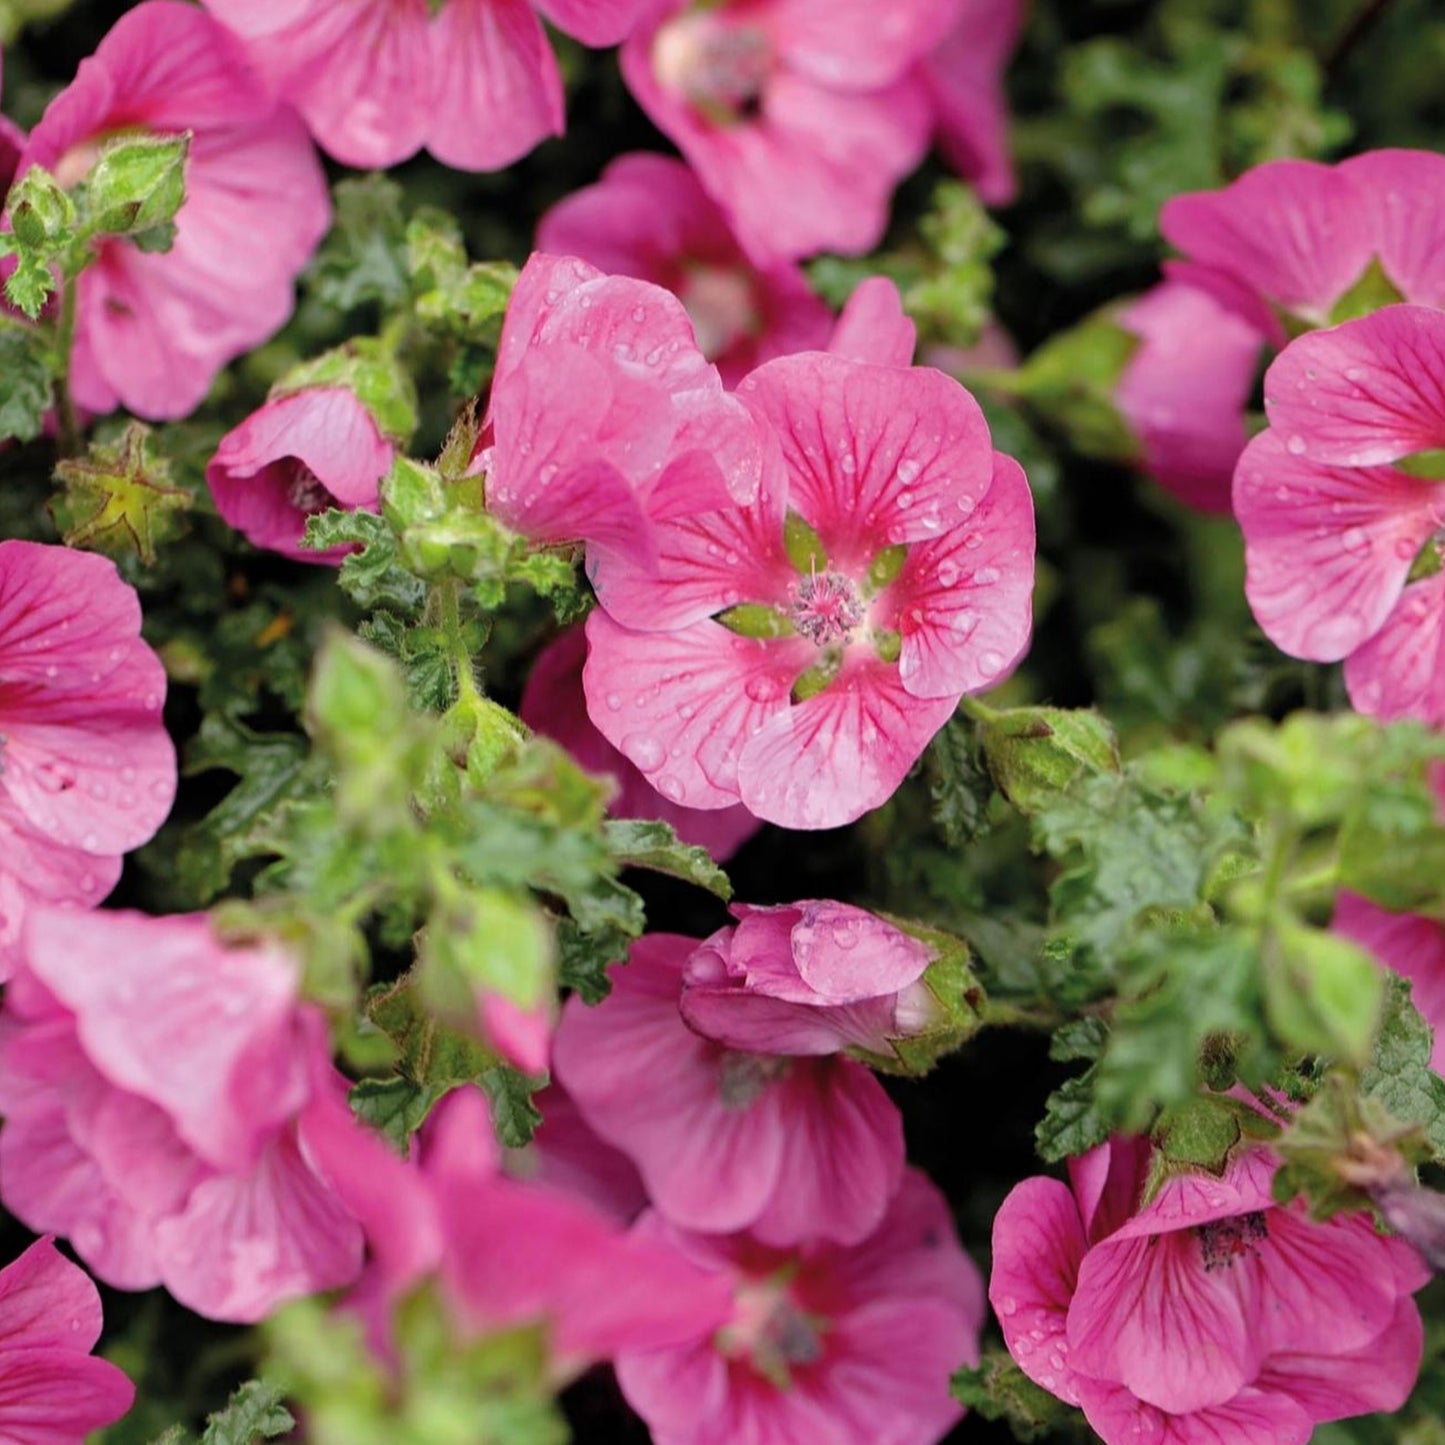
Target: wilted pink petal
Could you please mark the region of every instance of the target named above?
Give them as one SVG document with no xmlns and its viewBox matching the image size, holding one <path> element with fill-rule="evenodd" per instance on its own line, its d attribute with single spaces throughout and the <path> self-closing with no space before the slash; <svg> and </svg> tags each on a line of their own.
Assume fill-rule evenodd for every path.
<svg viewBox="0 0 1445 1445">
<path fill-rule="evenodd" d="M 392 465 L 396 449 L 382 434 L 374 418 L 353 392 L 341 386 L 296 391 L 272 399 L 224 437 L 207 469 L 207 482 L 221 517 L 256 544 L 300 561 L 338 564 L 351 548 L 311 551 L 300 545 L 308 517 L 331 508 L 351 509 L 376 505 L 380 482 Z"/>
</svg>

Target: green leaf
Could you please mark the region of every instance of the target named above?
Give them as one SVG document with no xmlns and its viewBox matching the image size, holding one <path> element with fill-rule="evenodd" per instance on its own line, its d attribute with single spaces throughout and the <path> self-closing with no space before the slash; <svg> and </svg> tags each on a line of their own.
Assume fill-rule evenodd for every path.
<svg viewBox="0 0 1445 1445">
<path fill-rule="evenodd" d="M 609 853 L 620 865 L 647 869 L 692 883 L 726 901 L 732 897 L 732 887 L 727 875 L 714 861 L 706 849 L 681 843 L 671 825 L 660 821 L 611 819 L 603 824 L 603 834 Z"/>
<path fill-rule="evenodd" d="M 1337 934 L 1280 920 L 1266 943 L 1264 977 L 1266 1010 L 1271 1027 L 1285 1044 L 1296 1049 L 1363 1065 L 1368 1057 L 1382 1003 L 1385 978 L 1372 957 L 1357 945 Z"/>
<path fill-rule="evenodd" d="M 357 1117 L 380 1132 L 402 1154 L 408 1151 L 410 1139 L 423 1124 L 433 1107 L 449 1089 L 450 1085 L 420 1084 L 404 1077 L 365 1079 L 352 1086 L 348 1101 Z"/>
<path fill-rule="evenodd" d="M 995 790 L 991 779 L 979 760 L 973 725 L 955 715 L 931 741 L 925 756 L 925 769 L 929 778 L 933 821 L 945 843 L 952 849 L 960 849 L 989 831 L 988 807 Z"/>
<path fill-rule="evenodd" d="M 1026 707 L 993 714 L 979 724 L 978 735 L 990 771 L 1000 791 L 1023 812 L 1030 813 L 1047 805 L 1051 798 L 1067 790 L 1078 778 L 1091 774 L 1118 773 L 1120 765 L 1117 744 L 1112 728 L 1102 716 L 1091 710 L 1072 711 L 1046 707 Z"/>
<path fill-rule="evenodd" d="M 1230 1152 L 1240 1142 L 1242 1135 L 1240 1119 L 1229 1101 L 1199 1095 L 1165 1110 L 1152 1131 L 1152 1137 L 1163 1158 L 1171 1163 L 1204 1170 L 1218 1176 L 1222 1174 Z"/>
<path fill-rule="evenodd" d="M 441 902 L 433 908 L 420 942 L 418 979 L 423 997 L 434 1012 L 464 1028 L 475 1028 L 480 993 L 498 993 L 523 1007 L 534 1007 L 551 990 L 553 935 L 541 910 L 528 898 L 496 889 L 449 886 Z"/>
<path fill-rule="evenodd" d="M 7 317 L 0 317 L 0 440 L 31 441 L 40 434 L 45 416 L 51 405 L 55 377 L 51 350 L 44 334 L 37 329 Z"/>
<path fill-rule="evenodd" d="M 985 1353 L 978 1367 L 963 1367 L 950 1380 L 950 1392 L 959 1403 L 985 1420 L 1006 1422 L 1018 1441 L 1031 1442 L 1055 1437 L 1060 1430 L 1082 1440 L 1088 1435 L 1081 1416 L 1062 1401 L 1030 1380 L 1004 1350 L 992 1349 Z"/>
<path fill-rule="evenodd" d="M 1069 1079 L 1051 1093 L 1046 1103 L 1045 1116 L 1036 1127 L 1035 1138 L 1038 1154 L 1045 1162 L 1054 1163 L 1082 1154 L 1104 1142 L 1113 1131 L 1110 1121 L 1097 1107 L 1094 1094 L 1094 1067 L 1082 1074 Z"/>
<path fill-rule="evenodd" d="M 419 613 L 426 599 L 427 585 L 401 561 L 396 535 L 383 517 L 363 510 L 349 511 L 333 510 L 308 518 L 304 545 L 322 551 L 335 546 L 360 545 L 360 550 L 344 558 L 338 577 L 342 588 L 363 608 L 387 607 L 405 618 Z"/>
<path fill-rule="evenodd" d="M 225 1408 L 209 1417 L 200 1445 L 253 1445 L 254 1441 L 275 1439 L 295 1429 L 296 1422 L 282 1402 L 282 1392 L 272 1385 L 258 1380 L 251 1380 L 242 1385 L 234 1392 Z"/>
<path fill-rule="evenodd" d="M 1437 1160 L 1445 1160 L 1445 1081 L 1431 1068 L 1432 1030 L 1412 1002 L 1410 983 L 1394 974 L 1387 978 L 1379 1025 L 1374 1040 L 1371 1061 L 1359 1078 L 1360 1094 L 1376 1101 L 1401 1123 L 1421 1127 Z"/>
<path fill-rule="evenodd" d="M 191 141 L 190 132 L 175 134 L 129 134 L 108 142 L 84 179 L 85 234 L 128 235 L 169 227 L 185 200 L 185 167 Z"/>
<path fill-rule="evenodd" d="M 530 1079 L 511 1066 L 499 1065 L 483 1070 L 479 1080 L 491 1103 L 493 1125 L 499 1141 L 507 1148 L 521 1148 L 528 1144 L 542 1122 L 542 1116 L 532 1101 L 532 1096 L 545 1084 L 545 1079 Z"/>
<path fill-rule="evenodd" d="M 311 289 L 322 303 L 344 313 L 367 302 L 391 307 L 406 298 L 409 289 L 402 187 L 385 175 L 378 173 L 341 181 L 334 187 L 335 223 L 307 273 Z"/>
<path fill-rule="evenodd" d="M 628 930 L 616 926 L 604 927 L 590 932 L 581 930 L 573 920 L 563 918 L 558 922 L 558 977 L 562 986 L 575 992 L 589 1005 L 598 1003 L 611 992 L 611 984 L 606 972 L 610 966 L 625 959 L 634 937 Z"/>
</svg>

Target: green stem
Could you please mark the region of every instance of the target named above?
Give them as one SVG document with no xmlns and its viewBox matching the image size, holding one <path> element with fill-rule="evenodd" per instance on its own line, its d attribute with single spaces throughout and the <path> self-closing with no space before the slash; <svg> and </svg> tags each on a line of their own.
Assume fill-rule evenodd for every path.
<svg viewBox="0 0 1445 1445">
<path fill-rule="evenodd" d="M 975 697 L 964 696 L 960 701 L 959 710 L 978 723 L 989 724 L 998 722 L 1004 716 L 1001 711 L 992 707 Z"/>
<path fill-rule="evenodd" d="M 453 665 L 459 701 L 477 701 L 481 695 L 477 686 L 471 657 L 463 637 L 460 603 L 461 582 L 457 579 L 449 577 L 439 584 L 435 594 L 440 610 L 440 628 L 447 641 L 449 655 Z"/>
<path fill-rule="evenodd" d="M 71 277 L 64 284 L 57 330 L 57 342 L 60 360 L 55 389 L 55 401 L 59 430 L 59 448 L 61 456 L 70 457 L 79 454 L 81 441 L 79 420 L 70 385 L 70 374 L 77 321 L 78 277 Z"/>
</svg>

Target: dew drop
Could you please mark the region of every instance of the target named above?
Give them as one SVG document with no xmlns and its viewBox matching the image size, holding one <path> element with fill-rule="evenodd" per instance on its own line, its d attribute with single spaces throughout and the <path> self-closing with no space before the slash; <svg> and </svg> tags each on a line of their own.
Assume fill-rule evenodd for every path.
<svg viewBox="0 0 1445 1445">
<path fill-rule="evenodd" d="M 662 743 L 655 737 L 649 734 L 632 734 L 623 739 L 623 750 L 632 761 L 644 772 L 659 766 L 665 759 L 666 751 Z"/>
<path fill-rule="evenodd" d="M 619 693 L 613 692 L 609 692 L 605 698 L 605 702 L 608 709 L 613 712 L 620 711 L 622 704 L 622 699 Z"/>
<path fill-rule="evenodd" d="M 989 586 L 999 581 L 1000 573 L 997 568 L 985 567 L 976 571 L 973 578 L 975 585 L 982 586 Z"/>
<path fill-rule="evenodd" d="M 1366 532 L 1358 527 L 1350 527 L 1342 535 L 1341 542 L 1347 552 L 1359 552 L 1369 550 L 1370 546 L 1370 540 Z"/>
<path fill-rule="evenodd" d="M 1292 455 L 1298 456 L 1303 454 L 1307 448 L 1306 440 L 1302 435 L 1296 434 L 1289 437 L 1286 441 L 1286 450 Z"/>
<path fill-rule="evenodd" d="M 1004 666 L 1004 660 L 1001 654 L 993 650 L 985 650 L 979 654 L 979 665 L 984 672 L 991 675 L 996 674 Z"/>
<path fill-rule="evenodd" d="M 959 569 L 952 561 L 942 561 L 939 566 L 936 574 L 939 585 L 945 588 L 952 588 L 959 578 Z"/>
<path fill-rule="evenodd" d="M 671 775 L 663 775 L 658 781 L 656 786 L 658 791 L 665 797 L 675 803 L 681 803 L 684 793 L 683 786 L 677 778 Z"/>
</svg>

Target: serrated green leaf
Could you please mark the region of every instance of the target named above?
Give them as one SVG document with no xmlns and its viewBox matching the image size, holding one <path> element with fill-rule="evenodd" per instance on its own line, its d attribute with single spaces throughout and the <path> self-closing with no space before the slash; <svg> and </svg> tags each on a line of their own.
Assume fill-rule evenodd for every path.
<svg viewBox="0 0 1445 1445">
<path fill-rule="evenodd" d="M 1422 1129 L 1437 1160 L 1445 1160 L 1445 1081 L 1431 1068 L 1432 1031 L 1412 1002 L 1410 983 L 1392 974 L 1387 981 L 1370 1063 L 1361 1074 L 1359 1084 L 1361 1095 L 1375 1100 L 1402 1124 L 1416 1124 Z"/>
<path fill-rule="evenodd" d="M 422 1125 L 436 1103 L 449 1089 L 449 1085 L 423 1084 L 401 1077 L 382 1079 L 365 1079 L 352 1086 L 348 1101 L 357 1117 L 380 1132 L 402 1154 L 408 1151 L 410 1139 Z"/>
<path fill-rule="evenodd" d="M 8 318 L 0 318 L 0 440 L 30 441 L 40 434 L 45 414 L 51 406 L 55 379 L 49 345 L 42 331 Z"/>
<path fill-rule="evenodd" d="M 544 1084 L 546 1080 L 531 1079 L 508 1065 L 497 1065 L 482 1072 L 478 1080 L 490 1099 L 494 1129 L 500 1142 L 508 1148 L 521 1148 L 531 1142 L 536 1130 L 542 1124 L 542 1116 L 532 1101 L 532 1097 Z"/>
<path fill-rule="evenodd" d="M 335 223 L 307 273 L 310 288 L 321 302 L 343 313 L 368 302 L 391 306 L 406 298 L 409 288 L 401 186 L 379 173 L 340 181 L 334 188 Z"/>
<path fill-rule="evenodd" d="M 1113 1131 L 1109 1120 L 1097 1107 L 1094 1094 L 1095 1069 L 1091 1068 L 1083 1074 L 1069 1079 L 1051 1093 L 1046 1103 L 1045 1116 L 1034 1129 L 1037 1152 L 1045 1162 L 1055 1163 L 1084 1153 L 1105 1141 Z"/>
<path fill-rule="evenodd" d="M 925 756 L 925 767 L 929 777 L 933 821 L 944 841 L 952 849 L 960 849 L 989 831 L 988 807 L 995 791 L 993 782 L 979 760 L 973 727 L 968 721 L 956 716 L 934 737 Z"/>
<path fill-rule="evenodd" d="M 732 886 L 724 870 L 718 866 L 706 849 L 681 842 L 670 824 L 653 820 L 609 819 L 603 824 L 603 834 L 608 851 L 621 866 L 642 868 L 667 875 L 697 885 L 727 902 L 732 896 Z"/>
<path fill-rule="evenodd" d="M 201 1439 L 201 1445 L 253 1445 L 254 1441 L 274 1439 L 287 1434 L 295 1428 L 296 1422 L 284 1405 L 282 1392 L 274 1386 L 260 1380 L 251 1380 L 242 1385 L 235 1391 L 224 1409 L 208 1417 L 207 1425 Z"/>
<path fill-rule="evenodd" d="M 978 725 L 978 738 L 997 788 L 1024 813 L 1046 806 L 1052 797 L 1067 790 L 1078 778 L 1091 774 L 1118 772 L 1120 764 L 1116 737 L 1107 721 L 1094 710 L 1068 710 L 1046 707 L 1025 707 L 991 714 Z"/>
</svg>

